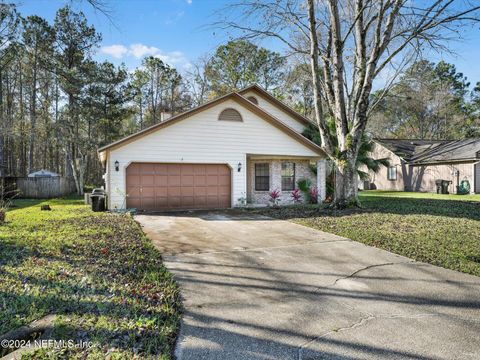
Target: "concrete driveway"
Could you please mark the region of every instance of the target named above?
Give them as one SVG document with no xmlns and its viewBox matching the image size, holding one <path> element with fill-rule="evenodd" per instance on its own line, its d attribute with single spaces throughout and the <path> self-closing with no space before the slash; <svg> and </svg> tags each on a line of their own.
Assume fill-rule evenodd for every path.
<svg viewBox="0 0 480 360">
<path fill-rule="evenodd" d="M 183 213 L 169 216 L 140 215 L 136 217 L 154 243 L 163 253 L 166 266 L 173 272 L 181 287 L 185 309 L 180 335 L 175 353 L 178 359 L 263 359 L 365 359 L 380 358 L 433 359 L 480 359 L 480 278 L 421 263 L 343 238 L 287 222 L 232 212 Z"/>
</svg>

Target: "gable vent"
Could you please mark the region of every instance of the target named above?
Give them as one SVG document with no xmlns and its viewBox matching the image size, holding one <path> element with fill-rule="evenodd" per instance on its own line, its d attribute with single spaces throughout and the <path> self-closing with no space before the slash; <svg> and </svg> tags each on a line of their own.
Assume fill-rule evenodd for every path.
<svg viewBox="0 0 480 360">
<path fill-rule="evenodd" d="M 249 96 L 247 99 L 251 102 L 255 104 L 256 105 L 258 105 L 258 99 L 257 101 L 256 97 L 252 96 Z"/>
<path fill-rule="evenodd" d="M 241 114 L 236 110 L 232 108 L 227 108 L 220 113 L 218 120 L 225 121 L 231 121 L 242 122 L 243 120 Z"/>
</svg>

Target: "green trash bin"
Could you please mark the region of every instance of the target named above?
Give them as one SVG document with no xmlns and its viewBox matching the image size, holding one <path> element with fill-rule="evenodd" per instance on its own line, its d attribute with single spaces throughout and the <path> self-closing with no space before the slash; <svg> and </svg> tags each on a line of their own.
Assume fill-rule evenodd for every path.
<svg viewBox="0 0 480 360">
<path fill-rule="evenodd" d="M 103 195 L 91 195 L 92 205 L 92 211 L 96 212 L 100 212 L 105 211 L 105 196 Z"/>
</svg>

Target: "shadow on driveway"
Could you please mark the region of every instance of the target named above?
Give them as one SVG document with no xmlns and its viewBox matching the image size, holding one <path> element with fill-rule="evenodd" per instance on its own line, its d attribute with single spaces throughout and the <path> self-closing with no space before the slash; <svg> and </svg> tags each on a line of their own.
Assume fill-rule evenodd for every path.
<svg viewBox="0 0 480 360">
<path fill-rule="evenodd" d="M 251 213 L 246 215 L 217 212 L 206 212 L 197 214 L 141 215 L 136 218 L 157 247 L 164 252 L 164 262 L 180 284 L 184 301 L 185 313 L 176 349 L 177 359 L 354 359 L 365 358 L 448 359 L 480 358 L 480 278 L 421 263 L 337 236 L 318 231 L 285 221 L 268 219 Z"/>
</svg>

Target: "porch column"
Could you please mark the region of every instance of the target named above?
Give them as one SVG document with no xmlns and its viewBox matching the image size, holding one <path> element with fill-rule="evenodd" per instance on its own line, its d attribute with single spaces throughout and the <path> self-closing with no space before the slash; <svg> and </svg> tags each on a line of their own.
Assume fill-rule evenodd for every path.
<svg viewBox="0 0 480 360">
<path fill-rule="evenodd" d="M 317 161 L 317 177 L 318 201 L 319 203 L 323 202 L 326 198 L 326 159 L 322 159 Z"/>
</svg>

